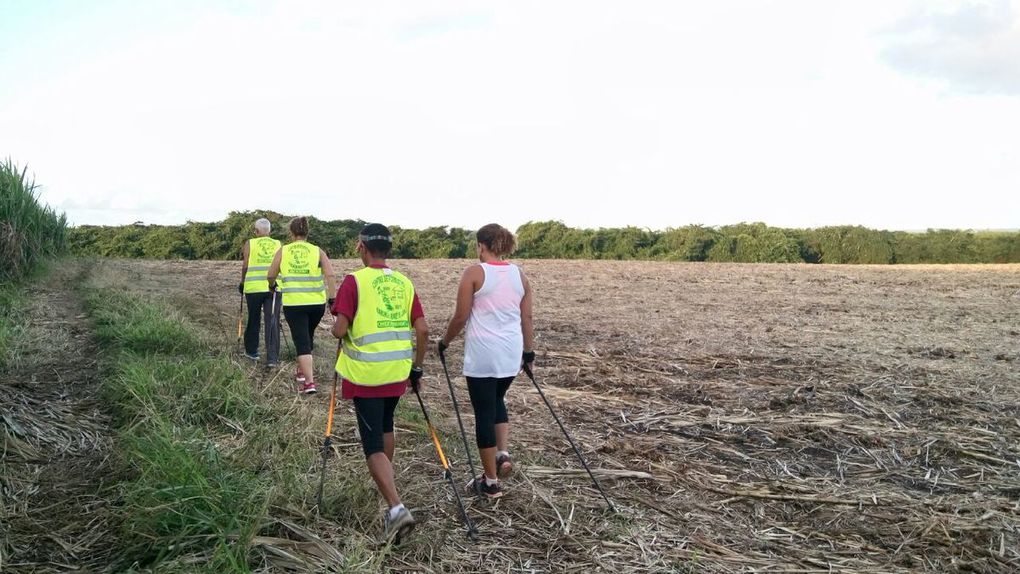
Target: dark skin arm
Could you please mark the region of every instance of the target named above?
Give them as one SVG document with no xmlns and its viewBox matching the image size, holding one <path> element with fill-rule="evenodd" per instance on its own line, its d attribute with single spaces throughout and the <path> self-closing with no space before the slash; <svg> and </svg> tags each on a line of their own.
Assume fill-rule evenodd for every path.
<svg viewBox="0 0 1020 574">
<path fill-rule="evenodd" d="M 249 242 L 246 241 L 243 245 L 242 250 L 242 257 L 241 280 L 242 284 L 244 282 L 248 267 L 249 253 Z"/>
<path fill-rule="evenodd" d="M 460 334 L 470 316 L 475 292 L 479 290 L 484 282 L 484 272 L 480 265 L 473 265 L 464 271 L 458 288 L 455 311 L 448 324 L 447 329 L 442 341 L 447 346 Z"/>
</svg>

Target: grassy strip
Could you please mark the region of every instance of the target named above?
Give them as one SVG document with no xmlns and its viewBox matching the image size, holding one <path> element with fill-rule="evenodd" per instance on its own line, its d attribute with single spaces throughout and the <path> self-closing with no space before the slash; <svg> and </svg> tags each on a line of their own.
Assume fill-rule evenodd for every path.
<svg viewBox="0 0 1020 574">
<path fill-rule="evenodd" d="M 164 305 L 137 299 L 115 290 L 86 288 L 86 302 L 95 321 L 100 342 L 107 351 L 111 371 L 103 390 L 113 408 L 120 437 L 122 463 L 126 480 L 120 484 L 124 513 L 122 568 L 157 567 L 161 569 L 183 567 L 175 558 L 201 555 L 202 570 L 212 572 L 248 572 L 248 543 L 263 523 L 271 497 L 273 477 L 254 469 L 243 454 L 246 448 L 225 448 L 240 429 L 253 428 L 274 415 L 262 404 L 238 367 L 223 359 L 209 356 L 197 330 Z M 196 570 L 195 563 L 185 569 Z"/>
</svg>

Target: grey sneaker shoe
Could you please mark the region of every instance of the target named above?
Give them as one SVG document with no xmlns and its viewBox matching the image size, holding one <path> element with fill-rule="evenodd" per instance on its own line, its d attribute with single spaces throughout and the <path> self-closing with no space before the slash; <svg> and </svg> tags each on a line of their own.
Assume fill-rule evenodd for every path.
<svg viewBox="0 0 1020 574">
<path fill-rule="evenodd" d="M 260 358 L 259 354 L 258 353 L 252 354 L 245 352 L 244 356 L 248 359 L 252 360 L 254 362 L 258 362 Z"/>
<path fill-rule="evenodd" d="M 393 519 L 390 518 L 390 514 L 388 510 L 384 513 L 384 528 L 380 543 L 385 544 L 391 542 L 399 545 L 403 538 L 410 534 L 415 525 L 415 521 L 409 510 L 402 508 Z"/>
</svg>

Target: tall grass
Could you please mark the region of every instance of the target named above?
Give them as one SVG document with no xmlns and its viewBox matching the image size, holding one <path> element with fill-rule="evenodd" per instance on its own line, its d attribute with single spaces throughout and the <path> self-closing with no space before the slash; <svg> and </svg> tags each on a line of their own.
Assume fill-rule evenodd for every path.
<svg viewBox="0 0 1020 574">
<path fill-rule="evenodd" d="M 124 527 L 120 535 L 123 546 L 120 568 L 173 567 L 178 557 L 200 555 L 204 572 L 248 572 L 248 541 L 258 532 L 270 501 L 271 489 L 266 477 L 222 445 L 241 428 L 253 428 L 262 419 L 274 418 L 266 405 L 260 404 L 249 383 L 233 364 L 203 352 L 207 349 L 196 328 L 165 306 L 106 289 L 89 288 L 85 295 L 111 370 L 102 391 L 113 409 L 119 434 L 121 466 L 125 478 L 120 484 Z"/>
<path fill-rule="evenodd" d="M 28 178 L 26 169 L 19 170 L 10 158 L 0 164 L 0 281 L 9 281 L 21 277 L 44 258 L 63 253 L 67 246 L 67 225 L 66 216 L 39 202 L 36 194 L 37 186 L 34 181 Z"/>
</svg>

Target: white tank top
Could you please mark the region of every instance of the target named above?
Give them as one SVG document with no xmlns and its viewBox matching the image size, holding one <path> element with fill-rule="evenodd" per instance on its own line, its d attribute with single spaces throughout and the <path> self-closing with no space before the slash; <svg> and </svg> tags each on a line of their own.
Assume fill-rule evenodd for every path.
<svg viewBox="0 0 1020 574">
<path fill-rule="evenodd" d="M 519 268 L 514 264 L 497 265 L 481 263 L 485 275 L 483 285 L 475 294 L 470 316 L 465 330 L 464 375 L 472 377 L 494 377 L 499 378 L 516 376 L 520 369 L 523 347 L 520 306 L 525 292 Z"/>
</svg>

